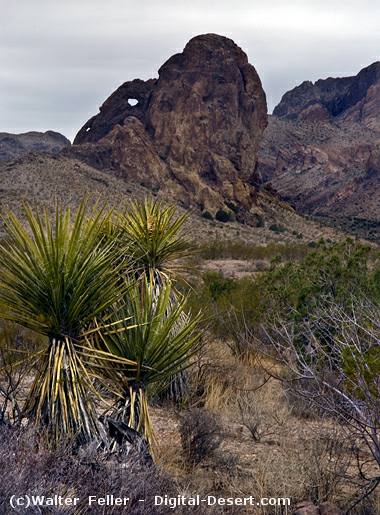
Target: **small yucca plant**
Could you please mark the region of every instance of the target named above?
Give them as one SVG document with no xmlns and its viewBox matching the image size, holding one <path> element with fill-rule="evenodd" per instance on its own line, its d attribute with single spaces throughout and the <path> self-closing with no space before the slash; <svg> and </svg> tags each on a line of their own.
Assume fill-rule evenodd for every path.
<svg viewBox="0 0 380 515">
<path fill-rule="evenodd" d="M 113 243 L 104 241 L 103 234 L 111 216 L 109 212 L 95 209 L 90 213 L 83 202 L 72 217 L 70 210 L 57 207 L 52 221 L 46 211 L 41 215 L 33 212 L 29 205 L 25 206 L 25 225 L 11 212 L 3 218 L 6 237 L 0 244 L 0 317 L 17 322 L 21 325 L 48 337 L 47 344 L 36 356 L 36 374 L 23 413 L 36 424 L 47 428 L 53 440 L 57 440 L 62 434 L 76 436 L 81 442 L 100 436 L 101 430 L 91 399 L 92 384 L 80 352 L 83 333 L 93 320 L 121 298 L 125 289 L 118 279 L 115 268 L 118 257 Z"/>
<path fill-rule="evenodd" d="M 157 294 L 152 285 L 145 279 L 143 291 L 139 285 L 130 289 L 121 311 L 113 315 L 108 326 L 103 325 L 101 329 L 87 338 L 89 345 L 95 349 L 99 349 L 122 359 L 113 368 L 100 367 L 104 383 L 112 392 L 116 393 L 119 399 L 113 413 L 113 417 L 124 422 L 131 428 L 139 432 L 148 443 L 152 443 L 153 435 L 146 396 L 157 388 L 162 388 L 171 381 L 172 377 L 190 364 L 190 359 L 200 346 L 199 316 L 191 318 L 187 316 L 183 299 L 173 305 L 171 301 L 172 284 L 167 280 Z M 131 378 L 131 367 L 127 365 L 129 361 L 136 362 L 137 367 L 133 378 Z M 122 360 L 128 360 L 126 367 Z"/>
<path fill-rule="evenodd" d="M 133 260 L 133 271 L 136 276 L 145 278 L 158 289 L 166 280 L 176 278 L 183 267 L 183 260 L 193 253 L 193 246 L 184 235 L 184 225 L 187 219 L 187 214 L 178 215 L 175 207 L 165 205 L 161 202 L 148 198 L 141 202 L 131 202 L 125 212 L 117 218 L 116 223 L 119 230 L 119 239 L 127 253 L 128 263 Z"/>
</svg>

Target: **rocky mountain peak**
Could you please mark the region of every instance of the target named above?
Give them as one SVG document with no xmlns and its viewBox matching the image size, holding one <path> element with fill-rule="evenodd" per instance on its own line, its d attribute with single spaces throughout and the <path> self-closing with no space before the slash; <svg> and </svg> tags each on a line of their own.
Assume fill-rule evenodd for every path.
<svg viewBox="0 0 380 515">
<path fill-rule="evenodd" d="M 125 83 L 108 98 L 100 108 L 100 112 L 89 120 L 77 134 L 72 152 L 93 165 L 114 169 L 117 174 L 133 179 L 156 190 L 166 191 L 174 200 L 178 200 L 186 207 L 196 207 L 213 211 L 232 203 L 241 209 L 240 217 L 245 218 L 254 202 L 256 187 L 256 164 L 258 147 L 267 122 L 266 98 L 258 75 L 255 69 L 248 61 L 247 55 L 230 39 L 214 34 L 206 34 L 190 39 L 182 53 L 173 55 L 159 68 L 159 78 L 146 81 L 136 80 Z"/>
<path fill-rule="evenodd" d="M 321 79 L 314 83 L 306 81 L 296 88 L 286 93 L 270 118 L 261 149 L 259 171 L 264 182 L 268 181 L 284 200 L 291 202 L 300 211 L 327 218 L 340 226 L 353 231 L 367 238 L 379 240 L 380 232 L 380 62 L 376 62 L 361 70 L 355 77 Z"/>
</svg>

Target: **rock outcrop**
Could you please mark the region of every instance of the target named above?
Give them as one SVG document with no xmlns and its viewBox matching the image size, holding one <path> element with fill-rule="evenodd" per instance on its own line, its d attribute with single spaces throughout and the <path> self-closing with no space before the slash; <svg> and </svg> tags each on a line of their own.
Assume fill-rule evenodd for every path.
<svg viewBox="0 0 380 515">
<path fill-rule="evenodd" d="M 247 58 L 246 54 L 230 39 L 214 34 L 208 34 L 195 37 L 189 41 L 182 53 L 174 55 L 159 69 L 159 79 L 146 81 L 136 80 L 124 84 L 108 98 L 100 108 L 100 112 L 86 123 L 77 135 L 70 153 L 94 166 L 111 169 L 117 174 L 164 193 L 184 206 L 214 211 L 225 206 L 234 209 L 241 220 L 247 221 L 256 195 L 257 179 L 256 166 L 258 149 L 267 121 L 266 99 L 258 74 Z"/>
<path fill-rule="evenodd" d="M 329 79 L 318 81 L 314 84 L 307 82 L 285 94 L 269 120 L 260 152 L 259 172 L 263 182 L 268 183 L 287 201 L 303 212 L 328 218 L 349 230 L 358 230 L 358 234 L 375 239 L 380 238 L 380 63 L 375 63 L 360 72 L 357 76 L 339 79 Z"/>
<path fill-rule="evenodd" d="M 63 149 L 72 145 L 66 137 L 59 133 L 53 131 L 41 132 L 32 131 L 26 133 L 20 134 L 0 133 L 0 162 L 4 162 L 17 159 L 31 152 L 37 152 L 49 154 L 57 154 Z"/>
</svg>

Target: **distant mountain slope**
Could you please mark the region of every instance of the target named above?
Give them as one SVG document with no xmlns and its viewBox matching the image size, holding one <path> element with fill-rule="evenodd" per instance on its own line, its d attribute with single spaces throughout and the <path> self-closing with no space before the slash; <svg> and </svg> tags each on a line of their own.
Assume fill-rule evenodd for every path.
<svg viewBox="0 0 380 515">
<path fill-rule="evenodd" d="M 8 161 L 19 158 L 30 152 L 40 152 L 50 154 L 56 154 L 66 147 L 70 147 L 71 143 L 67 138 L 61 134 L 53 131 L 41 132 L 32 131 L 20 134 L 15 134 L 0 132 L 0 162 Z"/>
<path fill-rule="evenodd" d="M 303 120 L 322 119 L 326 120 L 341 119 L 346 121 L 359 122 L 369 128 L 380 130 L 380 114 L 379 110 L 380 94 L 380 62 L 376 62 L 361 70 L 356 76 L 340 78 L 331 78 L 318 80 L 314 84 L 310 81 L 305 81 L 299 86 L 284 94 L 280 102 L 273 111 L 274 116 L 282 118 Z"/>
<path fill-rule="evenodd" d="M 377 62 L 361 71 L 356 77 L 320 80 L 314 84 L 307 82 L 285 94 L 270 118 L 259 154 L 259 173 L 264 183 L 270 182 L 283 199 L 290 202 L 300 211 L 322 217 L 366 237 L 380 238 L 380 63 Z"/>
</svg>

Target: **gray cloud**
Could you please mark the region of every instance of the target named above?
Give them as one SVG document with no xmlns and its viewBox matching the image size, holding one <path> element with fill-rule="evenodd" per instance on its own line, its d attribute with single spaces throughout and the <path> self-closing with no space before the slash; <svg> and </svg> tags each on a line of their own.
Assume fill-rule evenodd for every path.
<svg viewBox="0 0 380 515">
<path fill-rule="evenodd" d="M 377 1 L 337 0 L 233 0 L 175 0 L 142 0 L 138 2 L 126 0 L 0 0 L 0 131 L 19 132 L 27 130 L 57 130 L 72 138 L 79 128 L 113 90 L 123 82 L 137 77 L 145 79 L 156 76 L 159 66 L 173 53 L 181 51 L 188 39 L 200 33 L 215 32 L 231 37 L 245 50 L 261 76 L 271 110 L 284 92 L 306 79 L 315 80 L 322 77 L 355 74 L 363 67 L 378 59 L 380 6 Z"/>
</svg>

